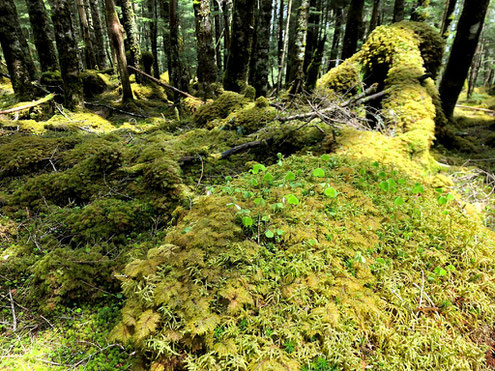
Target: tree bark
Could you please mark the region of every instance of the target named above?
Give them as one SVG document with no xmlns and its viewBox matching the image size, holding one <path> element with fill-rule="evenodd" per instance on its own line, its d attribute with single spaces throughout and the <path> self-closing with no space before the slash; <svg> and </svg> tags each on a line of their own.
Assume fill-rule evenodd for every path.
<svg viewBox="0 0 495 371">
<path fill-rule="evenodd" d="M 239 92 L 247 81 L 248 75 L 249 59 L 251 52 L 253 31 L 254 29 L 254 6 L 255 2 L 251 0 L 234 0 L 232 30 L 232 34 L 236 36 L 231 39 L 228 54 L 227 62 L 224 79 L 224 89 Z"/>
<path fill-rule="evenodd" d="M 222 70 L 223 66 L 222 60 L 221 41 L 221 29 L 220 10 L 219 1 L 213 0 L 213 8 L 215 13 L 214 20 L 215 42 L 215 49 L 217 69 L 218 74 Z"/>
<path fill-rule="evenodd" d="M 26 56 L 20 41 L 23 36 L 20 27 L 16 8 L 13 0 L 2 0 L 0 3 L 0 42 L 7 66 L 12 84 L 16 97 L 20 100 L 31 100 L 34 95 L 30 81 L 31 79 L 28 72 L 29 66 Z"/>
<path fill-rule="evenodd" d="M 26 0 L 27 7 L 29 15 L 30 22 L 34 37 L 34 40 L 42 72 L 58 70 L 58 66 L 56 52 L 53 42 L 52 30 L 49 18 L 43 0 Z"/>
<path fill-rule="evenodd" d="M 335 67 L 339 64 L 338 59 L 340 43 L 342 33 L 343 15 L 343 9 L 338 7 L 334 9 L 335 21 L 334 32 L 329 60 L 329 70 Z"/>
<path fill-rule="evenodd" d="M 292 0 L 288 0 L 288 7 L 286 25 L 285 30 L 285 34 L 283 48 L 278 74 L 277 85 L 276 91 L 278 95 L 279 90 L 280 91 L 282 83 L 283 77 L 283 72 L 285 68 L 285 62 L 288 51 L 289 38 L 288 35 L 290 27 L 290 23 L 292 10 Z"/>
<path fill-rule="evenodd" d="M 111 46 L 115 53 L 120 77 L 121 81 L 123 94 L 122 99 L 124 103 L 126 103 L 133 100 L 133 95 L 130 83 L 124 44 L 123 39 L 122 28 L 115 9 L 115 5 L 113 0 L 105 0 L 106 15 L 106 19 L 110 42 Z"/>
<path fill-rule="evenodd" d="M 304 60 L 306 45 L 308 26 L 309 0 L 302 0 L 301 5 L 298 10 L 297 21 L 297 29 L 296 44 L 297 52 L 295 62 L 296 74 L 295 79 L 292 84 L 290 90 L 291 94 L 297 94 L 301 92 L 304 88 L 305 79 Z"/>
<path fill-rule="evenodd" d="M 151 48 L 151 52 L 153 56 L 153 75 L 156 79 L 160 77 L 159 65 L 158 56 L 158 44 L 157 42 L 158 36 L 157 19 L 156 0 L 148 0 L 147 3 L 148 18 L 150 19 L 149 30 L 150 42 Z"/>
<path fill-rule="evenodd" d="M 86 69 L 95 69 L 97 65 L 96 57 L 93 46 L 89 29 L 89 27 L 83 0 L 77 0 L 77 5 L 83 38 L 85 46 L 85 53 Z"/>
<path fill-rule="evenodd" d="M 457 30 L 447 65 L 439 87 L 440 96 L 442 101 L 442 107 L 446 116 L 452 118 L 456 102 L 461 91 L 474 55 L 480 36 L 488 6 L 489 0 L 466 0 L 457 26 Z"/>
<path fill-rule="evenodd" d="M 171 78 L 170 73 L 171 69 L 170 46 L 170 34 L 169 29 L 170 31 L 169 23 L 170 19 L 169 18 L 169 0 L 160 1 L 160 9 L 161 17 L 164 23 L 165 23 L 165 27 L 163 35 L 163 46 L 164 52 L 166 56 L 167 62 L 167 70 L 169 73 L 169 78 Z"/>
<path fill-rule="evenodd" d="M 52 22 L 53 22 L 59 59 L 59 63 L 61 70 L 61 75 L 63 80 L 64 96 L 65 105 L 68 109 L 73 110 L 84 107 L 83 87 L 80 77 L 80 64 L 78 52 L 77 42 L 74 36 L 74 31 L 71 16 L 72 7 L 70 0 L 51 0 Z"/>
<path fill-rule="evenodd" d="M 296 64 L 297 52 L 296 40 L 297 36 L 298 13 L 302 3 L 302 0 L 293 0 L 292 9 L 291 14 L 289 20 L 289 30 L 287 35 L 288 41 L 288 48 L 286 57 L 287 61 L 286 66 L 286 71 L 285 82 L 288 87 L 296 78 L 297 74 L 297 68 Z"/>
<path fill-rule="evenodd" d="M 404 12 L 405 6 L 405 0 L 395 0 L 394 5 L 393 18 L 393 22 L 399 22 L 403 20 L 404 18 L 405 10 Z"/>
<path fill-rule="evenodd" d="M 352 56 L 356 51 L 359 38 L 360 30 L 362 22 L 364 5 L 364 0 L 351 0 L 350 7 L 348 13 L 342 51 L 342 59 L 344 60 Z"/>
<path fill-rule="evenodd" d="M 277 55 L 277 62 L 279 67 L 281 66 L 281 62 L 283 50 L 284 42 L 284 29 L 283 31 L 284 25 L 284 0 L 279 0 L 279 4 L 278 25 L 278 40 L 277 44 L 278 48 Z"/>
<path fill-rule="evenodd" d="M 468 79 L 468 83 L 467 98 L 470 99 L 474 91 L 478 77 L 479 71 L 482 64 L 483 54 L 483 45 L 481 41 L 478 44 L 470 69 Z"/>
<path fill-rule="evenodd" d="M 230 0 L 222 0 L 222 11 L 223 15 L 224 33 L 224 65 L 226 69 L 228 57 L 228 50 L 230 49 L 231 31 L 230 33 L 231 28 L 230 19 Z"/>
<path fill-rule="evenodd" d="M 180 57 L 179 38 L 179 21 L 177 11 L 177 0 L 169 0 L 169 23 L 170 29 L 169 38 L 170 54 L 169 52 L 170 62 L 169 78 L 173 86 L 185 92 L 189 92 L 188 83 L 188 78 Z M 176 103 L 179 100 L 180 96 L 176 94 L 175 99 Z"/>
<path fill-rule="evenodd" d="M 308 22 L 306 42 L 304 60 L 304 71 L 307 71 L 308 67 L 311 63 L 315 55 L 316 50 L 318 46 L 319 36 L 320 23 L 321 21 L 320 16 L 322 12 L 322 0 L 310 0 L 310 6 L 308 12 Z"/>
<path fill-rule="evenodd" d="M 270 28 L 272 12 L 272 0 L 260 0 L 258 9 L 256 9 L 255 24 L 256 22 L 251 58 L 249 74 L 249 82 L 256 90 L 256 97 L 262 96 L 266 96 L 269 86 L 268 77 L 270 68 L 269 67 Z"/>
<path fill-rule="evenodd" d="M 370 21 L 367 35 L 371 34 L 372 31 L 377 27 L 379 19 L 379 14 L 380 0 L 374 0 L 373 2 L 373 6 L 372 13 Z"/>
<path fill-rule="evenodd" d="M 142 59 L 141 50 L 139 45 L 138 34 L 138 30 L 136 22 L 135 17 L 132 1 L 130 0 L 121 0 L 121 8 L 122 12 L 123 26 L 127 36 L 127 43 L 129 54 L 129 59 L 128 63 L 133 66 L 137 68 L 142 68 Z M 139 79 L 136 75 L 137 81 L 140 81 L 140 77 Z"/>
<path fill-rule="evenodd" d="M 106 54 L 106 48 L 103 29 L 101 24 L 100 11 L 98 0 L 89 0 L 89 4 L 92 17 L 95 43 L 94 43 L 98 65 L 100 69 L 104 69 L 108 67 L 108 64 Z"/>
<path fill-rule="evenodd" d="M 441 34 L 444 39 L 447 39 L 449 34 L 449 29 L 454 17 L 454 13 L 457 1 L 458 0 L 445 0 L 447 1 L 444 12 L 441 26 L 440 31 Z"/>
<path fill-rule="evenodd" d="M 213 44 L 213 33 L 209 0 L 200 0 L 194 2 L 194 9 L 196 29 L 197 49 L 197 59 L 198 63 L 197 68 L 197 74 L 199 85 L 200 95 L 206 99 L 208 98 L 212 98 L 213 94 L 212 84 L 216 81 L 217 72 L 215 64 L 215 50 Z"/>
</svg>

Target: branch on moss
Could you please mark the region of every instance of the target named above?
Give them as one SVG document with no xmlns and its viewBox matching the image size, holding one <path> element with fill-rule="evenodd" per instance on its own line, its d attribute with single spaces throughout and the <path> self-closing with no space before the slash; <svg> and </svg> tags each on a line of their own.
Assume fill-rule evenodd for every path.
<svg viewBox="0 0 495 371">
<path fill-rule="evenodd" d="M 50 94 L 38 100 L 18 107 L 14 107 L 6 110 L 0 111 L 0 114 L 7 114 L 16 112 L 34 107 L 50 101 L 56 96 L 54 94 Z"/>
<path fill-rule="evenodd" d="M 194 99 L 200 99 L 186 92 L 180 90 L 144 72 L 134 67 L 129 65 L 128 68 L 133 71 L 145 77 L 159 85 L 165 88 L 169 89 L 186 97 Z"/>
<path fill-rule="evenodd" d="M 142 118 L 149 118 L 149 116 L 142 115 L 123 110 L 107 105 L 103 103 L 95 102 L 84 102 L 85 105 L 90 106 L 96 107 L 98 106 L 106 108 L 112 111 L 118 112 L 123 114 L 135 117 Z"/>
</svg>

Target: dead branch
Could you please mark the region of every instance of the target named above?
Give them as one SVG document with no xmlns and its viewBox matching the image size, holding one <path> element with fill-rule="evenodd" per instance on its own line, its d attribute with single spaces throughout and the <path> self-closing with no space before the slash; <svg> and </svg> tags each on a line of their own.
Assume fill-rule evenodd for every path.
<svg viewBox="0 0 495 371">
<path fill-rule="evenodd" d="M 161 86 L 165 88 L 169 89 L 186 97 L 196 99 L 200 99 L 188 93 L 180 90 L 148 74 L 134 67 L 129 65 L 128 68 L 133 71 L 147 78 Z"/>
<path fill-rule="evenodd" d="M 106 108 L 112 111 L 118 112 L 127 115 L 140 118 L 149 118 L 149 116 L 142 115 L 127 111 L 117 108 L 107 105 L 103 103 L 95 102 L 84 102 L 85 105 L 89 106 L 98 107 L 98 106 Z"/>
<path fill-rule="evenodd" d="M 45 97 L 38 100 L 19 107 L 14 107 L 6 110 L 0 111 L 0 114 L 7 114 L 31 108 L 47 102 L 52 100 L 55 96 L 54 94 L 50 94 L 46 96 Z"/>
<path fill-rule="evenodd" d="M 14 303 L 12 295 L 12 290 L 9 290 L 8 295 L 9 295 L 9 299 L 11 306 L 12 315 L 13 319 L 13 332 L 16 332 L 17 330 L 17 321 L 16 316 Z"/>
<path fill-rule="evenodd" d="M 486 109 L 477 107 L 466 106 L 464 105 L 456 104 L 456 108 L 457 107 L 470 110 L 479 111 L 488 113 L 492 115 L 495 115 L 495 111 L 493 110 Z"/>
</svg>

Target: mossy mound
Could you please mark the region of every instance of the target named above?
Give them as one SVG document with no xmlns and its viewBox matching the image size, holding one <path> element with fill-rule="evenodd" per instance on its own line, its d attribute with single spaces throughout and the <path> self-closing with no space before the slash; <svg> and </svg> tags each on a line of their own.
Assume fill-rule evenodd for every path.
<svg viewBox="0 0 495 371">
<path fill-rule="evenodd" d="M 253 105 L 252 103 L 242 109 L 237 111 L 229 116 L 227 119 L 227 127 L 229 128 L 238 130 L 241 134 L 250 134 L 260 129 L 277 117 L 277 112 L 275 108 L 270 107 L 266 98 L 260 96 Z"/>
<path fill-rule="evenodd" d="M 241 108 L 247 103 L 247 99 L 242 95 L 234 92 L 226 91 L 219 96 L 216 100 L 209 102 L 197 108 L 193 115 L 193 118 L 199 126 L 205 126 L 209 122 L 216 119 L 224 119 L 231 113 Z"/>
<path fill-rule="evenodd" d="M 357 90 L 357 79 L 362 73 L 364 82 L 368 84 L 379 83 L 379 90 L 384 90 L 388 93 L 377 105 L 385 119 L 387 125 L 397 133 L 401 139 L 413 148 L 412 155 L 424 162 L 428 162 L 429 150 L 435 136 L 435 131 L 441 131 L 446 121 L 440 106 L 439 95 L 431 78 L 423 79 L 426 73 L 436 74 L 441 62 L 443 47 L 442 38 L 429 26 L 415 22 L 402 22 L 387 26 L 380 26 L 373 31 L 360 51 L 341 65 L 329 72 L 319 80 L 318 85 L 339 93 Z"/>
<path fill-rule="evenodd" d="M 482 368 L 486 346 L 473 335 L 493 326 L 495 318 L 495 287 L 490 277 L 495 273 L 495 234 L 467 216 L 450 194 L 436 192 L 411 180 L 404 174 L 378 164 L 325 155 L 320 158 L 294 156 L 273 167 L 253 166 L 251 173 L 216 190 L 214 194 L 196 199 L 192 211 L 181 214 L 179 222 L 162 241 L 126 266 L 122 287 L 127 297 L 120 324 L 113 330 L 113 338 L 132 342 L 148 365 L 161 368 L 174 363 L 176 368 L 223 369 L 301 369 L 322 360 L 336 369 L 357 369 L 364 363 L 373 367 L 420 369 L 446 368 L 469 369 Z"/>
<path fill-rule="evenodd" d="M 107 88 L 107 81 L 102 76 L 102 74 L 97 71 L 93 70 L 86 70 L 80 73 L 83 86 L 84 96 L 88 98 L 92 98 L 98 95 L 103 93 Z"/>
<path fill-rule="evenodd" d="M 168 101 L 167 96 L 163 88 L 155 84 L 141 85 L 143 84 L 132 83 L 131 86 L 133 93 L 137 99 L 144 100 L 155 100 Z"/>
</svg>

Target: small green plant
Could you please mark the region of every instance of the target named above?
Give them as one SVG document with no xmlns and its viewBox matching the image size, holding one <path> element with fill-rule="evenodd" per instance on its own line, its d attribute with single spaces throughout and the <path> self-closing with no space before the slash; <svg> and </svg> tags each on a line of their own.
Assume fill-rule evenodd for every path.
<svg viewBox="0 0 495 371">
<path fill-rule="evenodd" d="M 297 206 L 300 202 L 298 198 L 294 195 L 293 194 L 289 194 L 287 197 L 287 202 L 290 206 L 291 205 Z"/>
<path fill-rule="evenodd" d="M 314 169 L 312 175 L 315 177 L 321 178 L 325 177 L 325 172 L 321 167 L 320 169 L 319 167 Z"/>
</svg>

